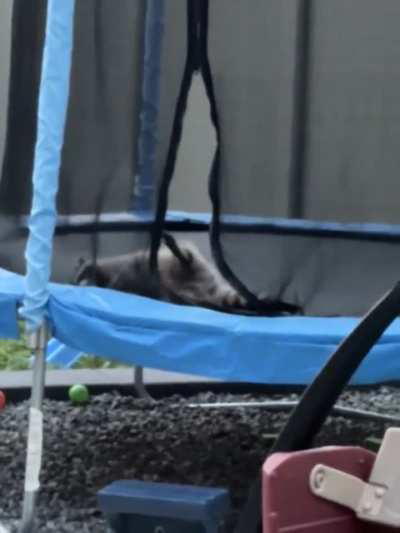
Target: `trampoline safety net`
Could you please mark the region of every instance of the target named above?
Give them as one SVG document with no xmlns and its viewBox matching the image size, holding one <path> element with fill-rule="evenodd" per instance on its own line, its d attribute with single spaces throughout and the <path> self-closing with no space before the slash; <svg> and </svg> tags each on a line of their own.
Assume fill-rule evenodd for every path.
<svg viewBox="0 0 400 533">
<path fill-rule="evenodd" d="M 152 0 L 140 1 L 76 0 L 70 91 L 57 201 L 59 215 L 54 243 L 53 280 L 70 283 L 79 258 L 96 254 L 103 257 L 151 246 L 156 249 L 164 229 L 191 238 L 215 260 L 222 273 L 246 295 L 266 294 L 302 306 L 307 315 L 360 315 L 397 280 L 400 261 L 400 222 L 398 169 L 400 165 L 400 3 L 396 0 L 380 3 L 373 0 L 292 0 L 251 0 L 220 0 L 213 2 L 198 0 Z M 0 267 L 24 273 L 24 249 L 32 194 L 31 183 L 47 1 L 2 0 L 0 7 L 0 155 L 3 164 L 0 185 Z M 188 213 L 173 224 L 167 210 L 173 201 L 175 172 L 188 95 L 194 79 L 201 78 L 208 99 L 207 118 L 217 134 L 213 164 L 202 169 L 204 190 L 210 193 L 204 216 Z M 186 174 L 180 181 L 190 197 L 193 178 Z"/>
</svg>

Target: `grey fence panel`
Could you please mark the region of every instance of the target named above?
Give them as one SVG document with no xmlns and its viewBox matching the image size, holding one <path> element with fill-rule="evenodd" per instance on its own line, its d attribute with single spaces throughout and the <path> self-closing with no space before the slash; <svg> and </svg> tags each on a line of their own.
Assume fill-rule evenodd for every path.
<svg viewBox="0 0 400 533">
<path fill-rule="evenodd" d="M 297 1 L 271 1 L 255 0 L 250 3 L 241 1 L 220 0 L 210 4 L 209 53 L 222 129 L 221 198 L 225 210 L 231 213 L 286 216 L 288 207 L 293 110 L 293 98 L 296 51 L 296 27 Z"/>
<path fill-rule="evenodd" d="M 307 163 L 306 168 L 305 213 L 307 218 L 352 221 L 400 222 L 400 28 L 400 3 L 396 0 L 386 0 L 379 2 L 372 0 L 318 0 L 313 3 L 312 48 L 310 83 Z"/>
</svg>

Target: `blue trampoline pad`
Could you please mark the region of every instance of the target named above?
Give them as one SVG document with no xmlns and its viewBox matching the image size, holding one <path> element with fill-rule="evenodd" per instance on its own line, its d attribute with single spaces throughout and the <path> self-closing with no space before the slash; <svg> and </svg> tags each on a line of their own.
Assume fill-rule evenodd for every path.
<svg viewBox="0 0 400 533">
<path fill-rule="evenodd" d="M 231 381 L 277 384 L 309 384 L 340 342 L 358 324 L 359 318 L 278 317 L 274 318 L 231 315 L 197 307 L 181 306 L 106 289 L 55 284 L 51 284 L 48 314 L 55 338 L 75 350 L 114 359 L 125 363 Z M 396 320 L 374 347 L 353 378 L 352 384 L 371 384 L 400 379 L 400 320 Z M 24 288 L 24 277 L 0 269 L 0 336 L 14 338 L 17 334 L 17 306 L 22 300 Z"/>
</svg>

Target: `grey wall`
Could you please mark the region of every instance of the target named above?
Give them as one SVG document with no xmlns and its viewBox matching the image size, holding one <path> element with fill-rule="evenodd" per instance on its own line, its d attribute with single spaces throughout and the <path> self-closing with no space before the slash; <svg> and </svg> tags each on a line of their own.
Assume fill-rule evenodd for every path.
<svg viewBox="0 0 400 533">
<path fill-rule="evenodd" d="M 400 2 L 396 0 L 385 0 L 381 3 L 374 0 L 317 0 L 314 4 L 311 40 L 310 104 L 308 118 L 308 144 L 305 178 L 306 195 L 304 212 L 307 218 L 355 221 L 400 222 L 399 179 L 400 157 Z"/>
<path fill-rule="evenodd" d="M 1 0 L 0 3 L 0 163 L 2 160 L 4 147 L 6 118 L 8 87 L 8 81 L 10 46 L 11 20 L 12 0 Z"/>
</svg>

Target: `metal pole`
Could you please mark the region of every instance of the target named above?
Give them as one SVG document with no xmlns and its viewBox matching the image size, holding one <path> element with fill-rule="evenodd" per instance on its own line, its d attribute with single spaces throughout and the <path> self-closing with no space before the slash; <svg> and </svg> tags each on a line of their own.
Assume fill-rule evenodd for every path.
<svg viewBox="0 0 400 533">
<path fill-rule="evenodd" d="M 34 357 L 31 402 L 29 413 L 29 419 L 26 462 L 25 473 L 25 482 L 23 508 L 22 522 L 19 530 L 20 533 L 33 533 L 35 529 L 35 514 L 36 500 L 40 484 L 39 479 L 42 457 L 43 435 L 43 418 L 42 407 L 45 379 L 46 357 L 46 349 L 49 336 L 49 331 L 47 325 L 45 324 L 28 336 L 28 345 L 32 350 Z"/>
</svg>

